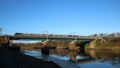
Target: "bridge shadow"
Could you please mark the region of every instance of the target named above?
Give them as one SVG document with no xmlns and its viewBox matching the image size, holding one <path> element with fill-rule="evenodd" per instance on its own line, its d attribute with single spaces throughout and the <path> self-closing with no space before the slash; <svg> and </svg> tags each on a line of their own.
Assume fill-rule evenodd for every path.
<svg viewBox="0 0 120 68">
<path fill-rule="evenodd" d="M 84 53 L 85 51 L 85 45 L 91 42 L 92 41 L 84 41 L 80 43 L 79 42 L 75 45 L 78 46 L 80 46 L 79 51 L 80 49 L 80 52 Z"/>
</svg>

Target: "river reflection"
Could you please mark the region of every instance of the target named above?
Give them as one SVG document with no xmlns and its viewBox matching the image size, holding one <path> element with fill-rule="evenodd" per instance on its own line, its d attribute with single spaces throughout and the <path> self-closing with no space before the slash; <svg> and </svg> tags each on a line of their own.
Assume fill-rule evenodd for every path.
<svg viewBox="0 0 120 68">
<path fill-rule="evenodd" d="M 41 50 L 24 50 L 23 53 L 29 55 L 30 55 L 25 52 L 31 53 L 31 57 L 32 56 L 37 57 L 39 56 L 40 59 L 43 59 L 47 61 L 53 61 L 58 64 L 63 68 L 68 68 L 66 67 L 73 68 L 80 68 L 78 67 L 83 68 L 97 68 L 95 67 L 100 68 L 108 68 L 106 67 L 111 68 L 120 68 L 120 49 L 119 51 L 117 50 L 85 50 L 84 52 L 78 51 L 80 52 L 76 51 L 72 51 L 65 49 L 50 49 L 49 51 L 49 55 L 43 55 L 41 54 Z M 38 54 L 37 56 L 36 54 Z M 35 52 L 35 55 L 34 54 Z"/>
</svg>

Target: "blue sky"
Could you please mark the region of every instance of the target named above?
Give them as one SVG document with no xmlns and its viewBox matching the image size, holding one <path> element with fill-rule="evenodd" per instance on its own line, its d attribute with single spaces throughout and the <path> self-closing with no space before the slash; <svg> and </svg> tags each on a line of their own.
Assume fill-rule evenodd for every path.
<svg viewBox="0 0 120 68">
<path fill-rule="evenodd" d="M 5 34 L 14 34 L 15 32 L 30 33 L 42 33 L 42 31 L 47 30 L 48 30 L 49 33 L 54 34 L 68 34 L 72 32 L 76 32 L 79 35 L 88 35 L 96 33 L 105 33 L 120 32 L 120 0 L 0 0 L 0 27 L 3 29 L 2 33 Z"/>
</svg>

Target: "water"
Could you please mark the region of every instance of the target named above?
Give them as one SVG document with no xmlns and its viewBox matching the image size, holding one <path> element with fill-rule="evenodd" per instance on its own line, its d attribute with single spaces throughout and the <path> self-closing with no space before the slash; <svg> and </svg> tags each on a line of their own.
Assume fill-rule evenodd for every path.
<svg viewBox="0 0 120 68">
<path fill-rule="evenodd" d="M 34 39 L 36 40 L 28 39 L 21 39 L 17 40 L 13 40 L 13 43 L 25 43 L 23 44 L 35 43 L 42 42 L 44 40 L 40 39 Z"/>
<path fill-rule="evenodd" d="M 15 39 L 17 40 L 12 40 L 14 44 L 15 43 L 22 43 L 26 44 L 37 43 L 41 42 L 47 39 Z M 91 41 L 89 40 L 77 40 L 80 41 L 84 41 L 82 42 L 87 41 Z"/>
<path fill-rule="evenodd" d="M 59 65 L 63 68 L 120 68 L 120 51 L 112 50 L 95 50 L 97 51 L 93 50 L 87 50 L 83 52 L 71 51 L 70 51 L 66 49 L 50 49 L 49 51 L 49 55 L 43 55 L 41 54 L 41 50 L 39 49 L 35 50 L 23 50 L 22 53 L 32 56 L 37 58 L 42 59 L 46 61 L 52 61 Z"/>
</svg>

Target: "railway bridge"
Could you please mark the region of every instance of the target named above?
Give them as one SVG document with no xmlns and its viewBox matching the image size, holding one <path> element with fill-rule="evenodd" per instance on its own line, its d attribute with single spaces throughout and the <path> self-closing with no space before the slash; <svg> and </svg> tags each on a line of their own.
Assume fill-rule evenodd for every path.
<svg viewBox="0 0 120 68">
<path fill-rule="evenodd" d="M 46 45 L 47 41 L 55 40 L 59 41 L 63 40 L 61 41 L 66 41 L 70 42 L 70 47 L 69 48 L 71 49 L 76 49 L 76 46 L 75 48 L 73 47 L 77 45 L 76 44 L 76 42 L 83 41 L 92 41 L 96 39 L 96 37 L 84 36 L 70 35 L 60 35 L 46 34 L 37 34 L 39 35 L 31 34 L 26 34 L 28 35 L 24 34 L 14 34 L 16 35 L 11 35 L 3 36 L 1 36 L 6 38 L 6 40 L 0 42 L 4 43 L 5 41 L 9 43 L 11 46 L 13 44 L 12 40 L 18 40 L 22 39 L 23 40 L 24 39 L 25 40 L 29 39 L 34 40 L 39 39 L 43 41 L 43 43 L 45 43 Z M 1 39 L 2 39 L 2 38 L 1 37 Z M 79 47 L 80 47 L 80 46 L 79 45 Z"/>
</svg>

